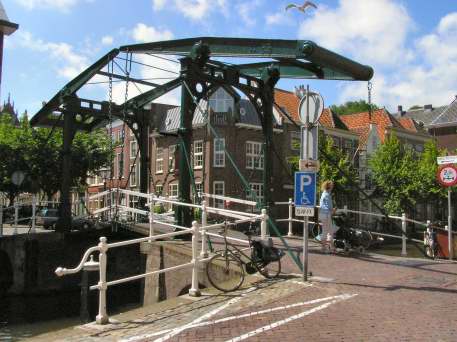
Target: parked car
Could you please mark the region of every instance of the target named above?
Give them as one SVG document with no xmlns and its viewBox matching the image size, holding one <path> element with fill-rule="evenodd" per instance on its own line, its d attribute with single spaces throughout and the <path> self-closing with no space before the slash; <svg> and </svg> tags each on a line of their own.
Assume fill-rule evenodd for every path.
<svg viewBox="0 0 457 342">
<path fill-rule="evenodd" d="M 52 209 L 46 208 L 39 211 L 36 218 L 36 224 L 43 226 L 44 229 L 54 229 L 56 224 L 59 217 L 59 209 Z M 88 230 L 94 228 L 96 224 L 95 220 L 87 217 L 77 216 L 72 218 L 71 228 L 77 230 Z"/>
</svg>

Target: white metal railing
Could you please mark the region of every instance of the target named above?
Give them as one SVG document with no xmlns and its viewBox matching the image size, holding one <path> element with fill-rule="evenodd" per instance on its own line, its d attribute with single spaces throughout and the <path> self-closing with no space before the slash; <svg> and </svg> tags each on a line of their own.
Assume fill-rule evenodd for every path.
<svg viewBox="0 0 457 342">
<path fill-rule="evenodd" d="M 370 231 L 371 234 L 381 236 L 389 237 L 403 240 L 402 241 L 402 245 L 401 256 L 407 256 L 407 252 L 406 245 L 408 240 L 411 241 L 421 243 L 423 242 L 423 240 L 408 238 L 406 234 L 406 230 L 407 222 L 409 222 L 423 226 L 429 228 L 431 227 L 431 221 L 423 222 L 419 221 L 409 218 L 407 218 L 405 212 L 401 216 L 389 215 L 388 214 L 388 218 L 401 221 L 402 232 L 401 236 Z M 295 205 L 291 197 L 288 202 L 275 202 L 276 205 L 287 205 L 289 210 L 288 211 L 288 218 L 284 219 L 278 219 L 277 222 L 288 222 L 288 236 L 293 236 L 293 232 L 292 230 L 294 222 L 298 222 L 302 223 L 305 221 L 295 218 L 294 219 L 293 209 Z M 349 210 L 345 205 L 343 209 L 338 209 L 337 212 L 350 213 L 369 216 L 378 217 L 387 217 L 383 214 L 361 211 Z M 314 224 L 316 222 L 308 222 Z"/>
<path fill-rule="evenodd" d="M 226 222 L 209 225 L 207 223 L 207 216 L 209 212 L 214 212 L 229 217 L 233 217 L 232 214 L 237 213 L 240 217 L 246 213 L 223 210 L 223 212 L 217 208 L 208 207 L 205 200 L 201 205 L 192 205 L 157 197 L 151 194 L 148 203 L 150 209 L 149 214 L 150 229 L 148 237 L 112 243 L 108 243 L 106 237 L 101 237 L 98 245 L 90 248 L 85 252 L 81 261 L 78 266 L 72 269 L 67 269 L 60 267 L 56 269 L 55 273 L 59 276 L 77 273 L 87 267 L 87 269 L 95 267 L 99 272 L 99 280 L 97 284 L 90 287 L 90 290 L 99 290 L 99 310 L 95 320 L 99 324 L 105 324 L 109 322 L 109 318 L 106 310 L 107 302 L 106 295 L 108 287 L 115 285 L 148 277 L 154 275 L 174 271 L 179 269 L 192 268 L 192 283 L 189 291 L 189 295 L 194 296 L 200 296 L 198 277 L 198 269 L 200 264 L 208 261 L 207 242 L 207 236 L 212 236 L 220 238 L 225 238 L 221 235 L 208 232 L 225 226 Z M 107 263 L 107 254 L 110 249 L 147 242 L 151 242 L 156 240 L 184 235 L 192 233 L 192 261 L 179 265 L 115 280 L 107 281 L 106 277 Z M 197 207 L 202 211 L 201 224 L 196 221 L 193 222 L 191 228 L 179 227 L 183 230 L 164 234 L 154 235 L 153 227 L 152 223 L 154 222 L 152 214 L 155 202 L 166 202 L 172 202 L 176 205 Z M 265 209 L 260 215 L 249 215 L 233 222 L 239 224 L 248 222 L 261 221 L 261 237 L 266 239 L 266 229 L 268 217 Z M 249 243 L 245 240 L 227 237 L 228 240 L 244 243 Z M 91 255 L 98 252 L 98 261 L 94 262 Z M 132 210 L 132 208 L 127 207 L 123 207 L 122 210 Z M 199 242 L 201 239 L 201 249 L 199 254 Z M 92 261 L 87 261 L 90 256 Z"/>
<path fill-rule="evenodd" d="M 36 209 L 39 204 L 37 200 L 36 195 L 32 195 L 32 200 L 28 203 L 15 202 L 13 206 L 8 207 L 4 207 L 0 204 L 0 237 L 4 236 L 3 228 L 4 224 L 12 224 L 13 228 L 13 235 L 18 234 L 18 227 L 19 223 L 23 221 L 27 221 L 31 220 L 30 230 L 31 234 L 36 232 Z M 32 207 L 32 217 L 19 218 L 19 208 L 22 206 L 29 206 L 30 204 Z M 4 216 L 4 212 L 10 209 L 14 209 L 14 216 L 12 221 L 6 221 Z"/>
</svg>

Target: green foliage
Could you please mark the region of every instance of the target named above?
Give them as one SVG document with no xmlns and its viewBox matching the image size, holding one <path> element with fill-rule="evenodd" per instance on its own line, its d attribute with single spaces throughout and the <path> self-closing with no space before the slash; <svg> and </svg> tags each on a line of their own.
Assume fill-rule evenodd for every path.
<svg viewBox="0 0 457 342">
<path fill-rule="evenodd" d="M 322 183 L 327 180 L 333 181 L 335 186 L 334 191 L 338 194 L 345 194 L 353 192 L 353 188 L 352 185 L 358 181 L 358 175 L 357 171 L 352 164 L 350 158 L 352 156 L 348 156 L 340 149 L 335 147 L 333 140 L 329 137 L 320 134 L 319 139 L 319 149 L 321 152 L 319 153 L 320 169 L 318 175 L 318 182 L 319 190 Z M 299 170 L 299 156 L 288 157 L 288 162 L 294 172 Z"/>
<path fill-rule="evenodd" d="M 421 191 L 421 187 L 417 171 L 417 161 L 411 149 L 406 149 L 394 135 L 388 137 L 384 143 L 376 151 L 369 162 L 371 167 L 373 179 L 385 200 L 384 206 L 390 214 L 399 214 L 403 212 L 407 212 L 413 209 L 418 199 L 418 195 Z"/>
<path fill-rule="evenodd" d="M 153 212 L 157 214 L 163 214 L 165 211 L 165 209 L 163 205 L 161 204 L 157 204 L 159 205 L 155 205 L 153 209 Z"/>
<path fill-rule="evenodd" d="M 0 119 L 0 153 L 2 157 L 0 161 L 0 192 L 6 192 L 11 200 L 21 191 L 31 191 L 33 185 L 50 197 L 58 191 L 60 187 L 62 174 L 62 146 L 63 142 L 62 131 L 56 128 L 51 135 L 51 130 L 46 128 L 31 128 L 27 116 L 22 117 L 18 126 L 14 125 L 10 117 L 3 115 Z M 101 130 L 89 133 L 77 133 L 72 146 L 72 183 L 78 187 L 84 187 L 87 175 L 98 170 L 104 166 L 108 165 L 113 153 L 110 149 L 110 138 L 104 131 Z M 18 169 L 27 173 L 27 180 L 20 189 L 11 182 L 11 174 Z"/>
<path fill-rule="evenodd" d="M 341 105 L 332 105 L 330 108 L 333 112 L 339 115 L 344 115 L 370 111 L 369 110 L 370 106 L 365 100 L 359 100 L 357 101 L 349 101 Z M 371 109 L 375 110 L 379 108 L 376 104 L 371 104 Z"/>
</svg>

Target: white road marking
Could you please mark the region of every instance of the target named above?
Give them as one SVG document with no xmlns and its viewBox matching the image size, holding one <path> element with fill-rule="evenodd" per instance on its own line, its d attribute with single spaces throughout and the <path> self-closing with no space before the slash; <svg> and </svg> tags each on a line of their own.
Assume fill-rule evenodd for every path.
<svg viewBox="0 0 457 342">
<path fill-rule="evenodd" d="M 350 294 L 343 294 L 345 295 L 336 296 L 340 297 L 314 308 L 303 312 L 299 314 L 294 315 L 287 318 L 262 327 L 226 341 L 227 342 L 234 342 L 241 341 L 245 339 L 249 338 L 258 334 L 275 328 L 290 322 L 312 314 L 316 312 L 324 309 L 332 305 L 341 301 L 347 300 L 358 295 L 356 294 L 348 295 Z"/>
<path fill-rule="evenodd" d="M 171 329 L 167 329 L 148 334 L 133 337 L 126 339 L 120 341 L 124 342 L 130 342 L 162 335 L 171 332 L 173 333 L 175 330 L 180 330 L 178 333 L 184 330 L 200 327 L 212 325 L 233 320 L 248 317 L 284 310 L 291 308 L 302 306 L 315 304 L 331 300 L 345 300 L 347 295 L 337 295 L 328 297 L 320 298 L 304 302 L 300 302 L 292 304 L 286 305 L 249 313 L 227 317 L 215 320 L 203 322 L 196 322 L 193 324 L 191 323 L 185 326 L 185 329 L 181 330 L 182 327 Z"/>
<path fill-rule="evenodd" d="M 158 339 L 154 340 L 154 342 L 163 342 L 178 334 L 187 329 L 191 326 L 199 323 L 205 320 L 210 318 L 226 308 L 242 299 L 245 296 L 257 288 L 253 287 L 242 292 L 242 294 L 238 297 L 233 298 L 223 305 L 209 312 L 189 323 L 181 327 L 175 329 L 166 335 Z"/>
</svg>

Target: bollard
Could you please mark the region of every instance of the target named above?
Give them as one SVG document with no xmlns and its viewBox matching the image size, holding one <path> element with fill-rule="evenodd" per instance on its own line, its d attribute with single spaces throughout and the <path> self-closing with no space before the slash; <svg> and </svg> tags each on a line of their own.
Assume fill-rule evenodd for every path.
<svg viewBox="0 0 457 342">
<path fill-rule="evenodd" d="M 202 219 L 201 217 L 202 223 L 202 227 L 201 231 L 202 235 L 201 256 L 201 258 L 206 258 L 208 257 L 207 246 L 207 238 L 206 231 L 207 221 L 207 217 L 206 200 L 203 200 L 202 203 L 202 209 L 201 207 L 202 213 Z"/>
<path fill-rule="evenodd" d="M 289 198 L 288 207 L 289 211 L 288 224 L 288 236 L 293 236 L 293 230 L 292 232 L 293 224 L 293 203 L 292 198 Z"/>
<path fill-rule="evenodd" d="M 14 230 L 13 235 L 17 235 L 18 233 L 18 221 L 19 207 L 17 203 L 14 203 L 14 212 L 15 210 L 14 219 Z"/>
<path fill-rule="evenodd" d="M 4 236 L 3 235 L 3 205 L 0 205 L 0 237 Z"/>
<path fill-rule="evenodd" d="M 106 279 L 107 257 L 106 253 L 108 249 L 106 237 L 100 237 L 100 242 L 98 246 L 100 250 L 99 259 L 99 276 L 100 276 L 98 284 L 99 296 L 99 311 L 96 317 L 96 324 L 106 324 L 109 322 L 109 318 L 107 314 L 106 305 L 106 300 L 107 284 Z"/>
<path fill-rule="evenodd" d="M 94 277 L 95 271 L 99 271 L 99 263 L 93 260 L 93 255 L 90 256 L 90 261 L 84 263 L 82 275 L 81 286 L 81 295 L 80 293 L 81 298 L 80 317 L 82 323 L 88 323 L 93 321 L 94 316 L 91 307 L 90 285 Z"/>
<path fill-rule="evenodd" d="M 36 194 L 32 195 L 32 217 L 31 228 L 31 232 L 34 233 L 36 232 L 36 201 L 37 203 L 36 198 Z"/>
<path fill-rule="evenodd" d="M 199 283 L 198 279 L 199 265 L 198 255 L 199 229 L 197 221 L 193 221 L 192 224 L 192 260 L 193 264 L 192 273 L 192 282 L 191 287 L 189 290 L 189 295 L 194 297 L 198 297 L 202 294 L 199 289 Z"/>
<path fill-rule="evenodd" d="M 407 243 L 406 230 L 406 214 L 404 213 L 402 213 L 402 219 L 401 217 L 402 225 L 402 247 L 401 256 L 407 256 L 406 241 Z"/>
<path fill-rule="evenodd" d="M 267 229 L 267 222 L 268 218 L 267 211 L 266 209 L 262 209 L 261 212 L 262 217 L 261 220 L 261 239 L 264 240 L 266 239 Z"/>
</svg>

